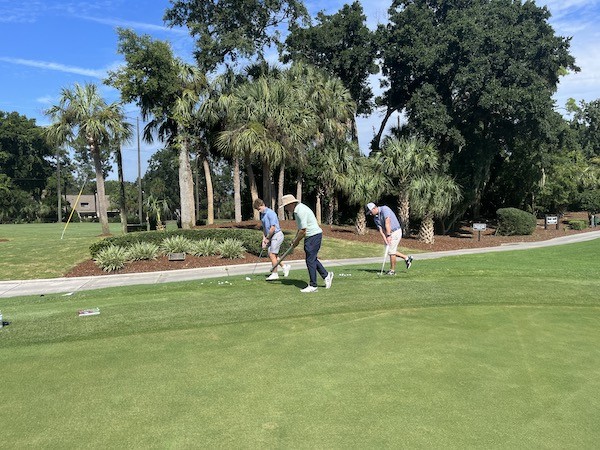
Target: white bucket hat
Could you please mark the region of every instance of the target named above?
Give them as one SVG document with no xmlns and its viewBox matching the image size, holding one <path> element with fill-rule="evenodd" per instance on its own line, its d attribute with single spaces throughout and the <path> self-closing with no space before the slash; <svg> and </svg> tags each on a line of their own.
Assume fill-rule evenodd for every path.
<svg viewBox="0 0 600 450">
<path fill-rule="evenodd" d="M 294 197 L 296 196 L 289 194 L 285 194 L 287 195 L 283 195 L 281 204 L 278 208 L 282 208 L 287 205 L 291 203 L 296 203 L 299 201 Z"/>
</svg>

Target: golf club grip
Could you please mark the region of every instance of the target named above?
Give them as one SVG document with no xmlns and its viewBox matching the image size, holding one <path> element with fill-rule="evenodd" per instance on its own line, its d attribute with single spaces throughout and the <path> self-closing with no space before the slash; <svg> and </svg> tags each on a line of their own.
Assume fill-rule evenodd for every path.
<svg viewBox="0 0 600 450">
<path fill-rule="evenodd" d="M 273 272 L 282 261 L 290 254 L 294 247 L 292 246 L 290 246 L 284 253 L 279 259 L 278 257 L 277 263 L 271 268 L 270 272 Z"/>
</svg>

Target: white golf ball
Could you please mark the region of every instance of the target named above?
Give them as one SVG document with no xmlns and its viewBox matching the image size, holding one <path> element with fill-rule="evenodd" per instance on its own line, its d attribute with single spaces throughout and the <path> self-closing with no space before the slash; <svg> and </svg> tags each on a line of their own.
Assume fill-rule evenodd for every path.
<svg viewBox="0 0 600 450">
<path fill-rule="evenodd" d="M 250 277 L 246 277 L 244 278 L 248 281 L 251 281 L 251 278 Z"/>
</svg>

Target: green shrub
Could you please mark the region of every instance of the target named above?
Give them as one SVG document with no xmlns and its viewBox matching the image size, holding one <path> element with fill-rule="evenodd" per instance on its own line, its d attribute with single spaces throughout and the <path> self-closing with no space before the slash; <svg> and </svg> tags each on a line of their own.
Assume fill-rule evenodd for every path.
<svg viewBox="0 0 600 450">
<path fill-rule="evenodd" d="M 246 250 L 241 240 L 236 239 L 226 239 L 218 244 L 218 251 L 222 258 L 227 258 L 231 259 L 244 258 Z"/>
<path fill-rule="evenodd" d="M 586 211 L 591 214 L 597 214 L 600 210 L 600 189 L 596 189 L 594 190 L 588 190 L 580 194 L 579 199 L 579 206 L 581 210 Z"/>
<path fill-rule="evenodd" d="M 128 253 L 130 261 L 143 260 L 152 260 L 156 259 L 160 252 L 159 246 L 153 243 L 149 242 L 136 242 L 127 248 Z"/>
<path fill-rule="evenodd" d="M 130 259 L 126 248 L 119 246 L 112 245 L 99 251 L 96 256 L 95 261 L 97 265 L 107 272 L 118 270 L 124 267 L 125 263 Z"/>
<path fill-rule="evenodd" d="M 184 253 L 193 254 L 193 241 L 182 235 L 175 235 L 164 238 L 160 245 L 161 250 L 165 253 Z"/>
<path fill-rule="evenodd" d="M 186 230 L 180 229 L 163 231 L 159 232 L 153 231 L 130 233 L 120 236 L 112 236 L 96 242 L 90 246 L 90 251 L 92 258 L 95 258 L 97 253 L 102 249 L 114 245 L 128 247 L 137 242 L 151 242 L 159 246 L 166 237 L 182 235 L 193 241 L 198 241 L 203 239 L 212 238 L 219 242 L 229 238 L 233 238 L 242 241 L 243 245 L 249 253 L 256 255 L 260 255 L 262 234 L 261 230 L 228 228 L 206 228 L 204 229 L 198 229 Z M 291 240 L 287 235 L 281 247 L 286 250 L 291 244 Z"/>
<path fill-rule="evenodd" d="M 502 208 L 497 210 L 498 221 L 497 234 L 506 236 L 515 235 L 531 235 L 534 231 L 537 225 L 536 217 L 532 214 L 515 208 Z"/>
<path fill-rule="evenodd" d="M 587 221 L 579 219 L 572 219 L 567 222 L 570 229 L 577 230 L 583 230 L 587 228 L 588 226 Z"/>
<path fill-rule="evenodd" d="M 218 244 L 216 240 L 212 238 L 208 238 L 197 241 L 192 242 L 192 254 L 196 256 L 212 256 L 218 254 L 219 250 L 218 248 Z"/>
</svg>

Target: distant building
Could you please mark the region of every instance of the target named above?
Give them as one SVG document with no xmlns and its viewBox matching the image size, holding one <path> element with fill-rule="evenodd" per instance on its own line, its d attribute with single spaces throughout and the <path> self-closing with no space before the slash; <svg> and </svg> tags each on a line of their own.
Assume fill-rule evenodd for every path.
<svg viewBox="0 0 600 450">
<path fill-rule="evenodd" d="M 66 199 L 69 204 L 73 208 L 80 219 L 91 218 L 98 218 L 98 208 L 96 194 L 81 195 L 77 201 L 78 195 L 70 195 L 66 194 Z M 109 217 L 118 215 L 120 211 L 111 209 L 110 204 L 110 196 L 105 196 L 108 207 L 107 213 Z"/>
</svg>

